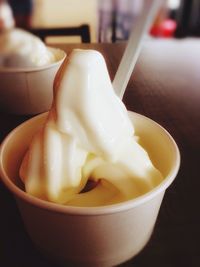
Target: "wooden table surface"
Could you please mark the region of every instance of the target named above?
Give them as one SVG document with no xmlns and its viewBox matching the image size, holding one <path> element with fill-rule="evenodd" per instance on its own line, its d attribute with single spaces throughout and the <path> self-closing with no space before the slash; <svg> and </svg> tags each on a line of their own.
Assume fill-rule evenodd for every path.
<svg viewBox="0 0 200 267">
<path fill-rule="evenodd" d="M 131 266 L 138 267 L 148 266 L 161 267 L 196 267 L 200 266 L 200 177 L 199 173 L 200 161 L 200 54 L 196 51 L 200 50 L 200 41 L 191 40 L 187 41 L 178 41 L 174 43 L 170 41 L 147 41 L 145 44 L 130 81 L 124 97 L 124 102 L 129 110 L 135 111 L 154 119 L 168 130 L 177 142 L 181 155 L 181 167 L 177 177 L 166 193 L 151 240 L 140 254 L 122 266 L 127 267 Z M 22 221 L 13 198 L 0 182 L 0 208 L 1 212 L 0 227 L 0 267 L 33 267 L 37 266 L 50 267 L 56 266 L 43 258 L 32 244 L 23 227 Z M 102 52 L 105 57 L 109 70 L 111 78 L 113 78 L 126 44 L 85 44 L 73 45 L 58 46 L 68 52 L 74 47 L 93 48 Z M 31 116 L 17 116 L 5 114 L 0 112 L 0 137 L 1 141 L 10 130 Z"/>
</svg>

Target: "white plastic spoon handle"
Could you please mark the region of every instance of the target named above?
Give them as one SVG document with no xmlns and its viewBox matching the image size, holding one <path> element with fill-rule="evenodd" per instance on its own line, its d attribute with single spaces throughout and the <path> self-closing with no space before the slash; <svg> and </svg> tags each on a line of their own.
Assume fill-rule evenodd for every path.
<svg viewBox="0 0 200 267">
<path fill-rule="evenodd" d="M 143 8 L 140 15 L 137 20 L 130 35 L 128 43 L 122 58 L 115 76 L 113 82 L 113 86 L 115 91 L 118 96 L 122 99 L 126 88 L 133 70 L 139 55 L 141 48 L 142 41 L 143 37 L 146 33 L 151 25 L 156 14 L 158 10 L 158 8 L 160 4 L 163 0 L 145 0 L 143 6 Z"/>
</svg>

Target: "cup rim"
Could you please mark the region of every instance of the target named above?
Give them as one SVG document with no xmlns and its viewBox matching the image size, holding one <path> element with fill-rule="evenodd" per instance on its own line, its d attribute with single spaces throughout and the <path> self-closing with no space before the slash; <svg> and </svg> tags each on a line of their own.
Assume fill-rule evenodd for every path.
<svg viewBox="0 0 200 267">
<path fill-rule="evenodd" d="M 54 52 L 60 53 L 60 55 L 56 61 L 50 64 L 37 67 L 22 67 L 18 68 L 14 67 L 1 67 L 0 65 L 0 74 L 2 73 L 6 74 L 7 73 L 24 73 L 37 72 L 42 70 L 46 70 L 54 67 L 62 63 L 65 59 L 67 55 L 65 51 L 59 48 L 51 47 L 47 46 L 48 49 Z"/>
<path fill-rule="evenodd" d="M 2 159 L 4 152 L 6 146 L 9 141 L 10 137 L 24 125 L 32 121 L 37 120 L 41 117 L 45 116 L 48 112 L 43 113 L 32 118 L 26 121 L 19 125 L 8 134 L 3 141 L 0 147 L 0 175 L 2 180 L 5 185 L 14 195 L 16 197 L 30 204 L 39 208 L 44 209 L 58 213 L 68 214 L 75 215 L 101 215 L 110 214 L 118 212 L 125 211 L 138 206 L 152 199 L 156 196 L 163 192 L 168 188 L 175 178 L 178 172 L 180 167 L 180 163 L 181 159 L 180 152 L 176 143 L 173 138 L 168 131 L 159 124 L 153 120 L 145 116 L 135 112 L 129 111 L 129 116 L 137 116 L 147 120 L 156 125 L 160 130 L 164 132 L 171 142 L 174 150 L 175 160 L 171 169 L 169 173 L 162 182 L 151 190 L 144 194 L 138 197 L 118 203 L 109 205 L 94 207 L 81 207 L 64 205 L 51 202 L 40 199 L 34 196 L 30 195 L 21 189 L 10 180 L 5 171 L 3 165 Z"/>
</svg>

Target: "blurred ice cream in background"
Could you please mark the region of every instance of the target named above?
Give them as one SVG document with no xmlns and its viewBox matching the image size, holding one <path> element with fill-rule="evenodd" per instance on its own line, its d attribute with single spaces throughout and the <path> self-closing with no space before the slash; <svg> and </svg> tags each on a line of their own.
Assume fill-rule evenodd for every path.
<svg viewBox="0 0 200 267">
<path fill-rule="evenodd" d="M 0 5 L 0 67 L 15 67 L 19 68 L 36 67 L 44 66 L 52 63 L 56 61 L 55 55 L 51 52 L 39 38 L 24 30 L 17 28 L 15 28 L 15 24 L 12 11 L 8 3 L 1 0 Z"/>
</svg>

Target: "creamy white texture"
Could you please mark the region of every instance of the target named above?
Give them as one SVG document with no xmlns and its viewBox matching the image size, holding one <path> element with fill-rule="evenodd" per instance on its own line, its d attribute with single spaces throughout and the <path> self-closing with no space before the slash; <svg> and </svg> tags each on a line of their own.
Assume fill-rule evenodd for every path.
<svg viewBox="0 0 200 267">
<path fill-rule="evenodd" d="M 32 34 L 23 30 L 16 28 L 0 32 L 0 67 L 13 67 L 20 68 L 35 67 L 39 67 L 47 65 L 52 63 L 56 61 L 54 54 L 50 51 L 40 39 Z"/>
<path fill-rule="evenodd" d="M 26 191 L 35 196 L 55 202 L 79 206 L 97 206 L 115 203 L 136 197 L 150 190 L 162 181 L 162 174 L 154 167 L 146 151 L 138 144 L 137 139 L 134 135 L 134 128 L 128 116 L 127 110 L 121 100 L 115 95 L 103 56 L 99 52 L 92 50 L 74 50 L 60 70 L 54 85 L 54 101 L 45 124 L 33 139 L 29 149 L 25 156 L 20 169 L 20 176 L 24 182 Z M 88 180 L 93 180 L 97 185 L 89 192 L 82 192 Z"/>
</svg>

